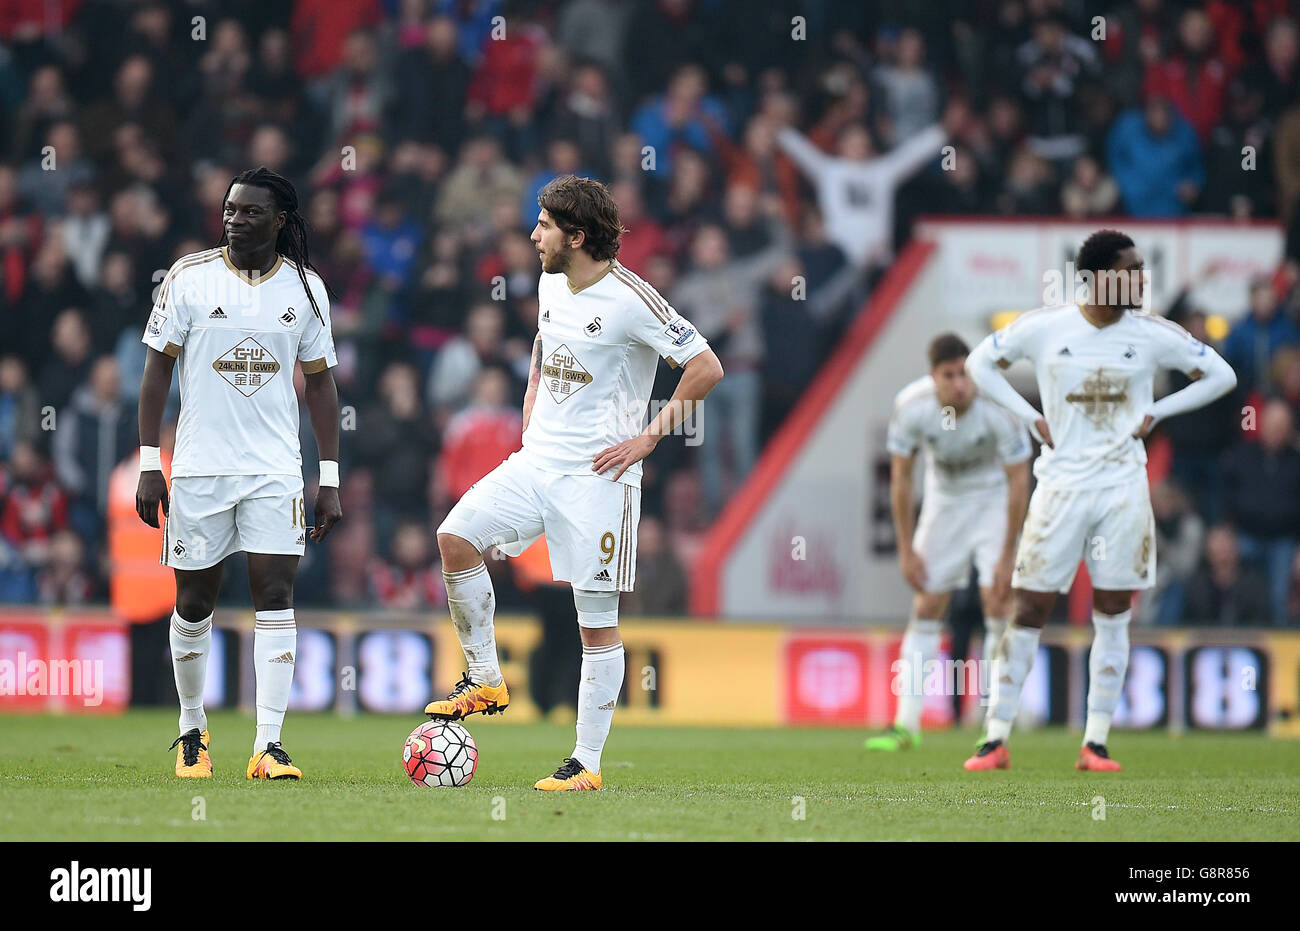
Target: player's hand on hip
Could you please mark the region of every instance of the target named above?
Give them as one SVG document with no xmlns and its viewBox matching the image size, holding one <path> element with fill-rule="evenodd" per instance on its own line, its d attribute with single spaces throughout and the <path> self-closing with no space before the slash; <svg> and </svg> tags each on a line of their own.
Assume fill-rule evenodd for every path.
<svg viewBox="0 0 1300 931">
<path fill-rule="evenodd" d="M 903 576 L 909 585 L 918 592 L 923 592 L 926 580 L 926 572 L 924 564 L 920 557 L 910 548 L 900 553 L 900 565 Z"/>
<path fill-rule="evenodd" d="M 1038 434 L 1043 444 L 1049 448 L 1054 448 L 1054 444 L 1051 436 L 1050 429 L 1045 418 L 1040 418 L 1034 423 L 1034 427 Z"/>
<path fill-rule="evenodd" d="M 653 437 L 641 434 L 615 446 L 604 449 L 593 458 L 593 471 L 602 474 L 611 468 L 618 467 L 612 480 L 617 481 L 630 466 L 646 457 L 658 444 Z"/>
<path fill-rule="evenodd" d="M 1147 437 L 1153 428 L 1154 422 L 1154 416 L 1147 413 L 1144 417 L 1140 425 L 1132 435 L 1137 439 L 1143 439 Z"/>
<path fill-rule="evenodd" d="M 164 516 L 169 515 L 169 495 L 166 481 L 162 472 L 157 470 L 141 472 L 138 482 L 136 500 L 136 510 L 143 522 L 152 527 L 159 528 L 158 510 L 160 505 Z"/>
<path fill-rule="evenodd" d="M 341 520 L 342 514 L 338 488 L 325 485 L 318 490 L 313 511 L 315 518 L 315 525 L 310 535 L 313 542 L 322 542 L 333 526 Z"/>
</svg>

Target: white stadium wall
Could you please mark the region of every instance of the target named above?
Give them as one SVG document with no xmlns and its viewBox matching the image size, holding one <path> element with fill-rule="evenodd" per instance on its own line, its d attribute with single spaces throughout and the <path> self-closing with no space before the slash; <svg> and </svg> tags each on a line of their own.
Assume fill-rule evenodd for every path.
<svg viewBox="0 0 1300 931">
<path fill-rule="evenodd" d="M 694 567 L 691 613 L 736 620 L 777 620 L 789 623 L 904 622 L 911 595 L 898 573 L 888 495 L 887 424 L 895 393 L 926 369 L 925 348 L 935 333 L 952 329 L 973 345 L 987 333 L 994 313 L 1024 310 L 1043 305 L 1047 271 L 1063 272 L 1083 238 L 1101 226 L 1116 225 L 1131 233 L 1147 260 L 1156 310 L 1163 309 L 1187 281 L 1197 281 L 1211 265 L 1217 273 L 1192 292 L 1197 306 L 1232 321 L 1246 306 L 1246 285 L 1253 276 L 1272 273 L 1283 254 L 1283 237 L 1276 224 L 1203 222 L 1155 223 L 1125 220 L 1020 222 L 963 219 L 922 221 L 919 236 L 901 254 L 791 416 L 766 447 L 756 467 L 710 531 Z"/>
</svg>

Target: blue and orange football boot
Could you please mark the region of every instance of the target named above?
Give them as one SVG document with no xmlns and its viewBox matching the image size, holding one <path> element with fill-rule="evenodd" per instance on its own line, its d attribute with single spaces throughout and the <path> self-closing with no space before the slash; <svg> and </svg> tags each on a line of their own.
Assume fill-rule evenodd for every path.
<svg viewBox="0 0 1300 931">
<path fill-rule="evenodd" d="M 1106 772 L 1117 772 L 1123 769 L 1117 761 L 1110 759 L 1105 745 L 1093 743 L 1087 743 L 1081 749 L 1075 765 L 1076 770 Z"/>
<path fill-rule="evenodd" d="M 212 776 L 213 768 L 209 752 L 210 740 L 208 730 L 201 731 L 196 727 L 179 736 L 168 749 L 177 748 L 177 755 L 175 769 L 176 776 L 183 778 L 208 778 Z"/>
<path fill-rule="evenodd" d="M 467 671 L 446 699 L 430 701 L 423 710 L 431 719 L 457 721 L 471 714 L 480 713 L 491 715 L 503 712 L 508 708 L 510 701 L 508 690 L 504 682 L 497 686 L 492 686 L 472 681 Z"/>
<path fill-rule="evenodd" d="M 984 741 L 978 749 L 976 753 L 964 762 L 963 767 L 969 771 L 983 771 L 997 769 L 1008 769 L 1010 764 L 1009 754 L 1002 740 Z"/>
<path fill-rule="evenodd" d="M 554 774 L 536 782 L 534 789 L 546 791 L 571 791 L 600 790 L 602 786 L 602 779 L 599 772 L 594 773 L 589 770 L 579 761 L 573 758 L 566 758 Z"/>
<path fill-rule="evenodd" d="M 247 779 L 271 779 L 275 780 L 286 779 L 298 780 L 302 778 L 302 771 L 292 764 L 291 759 L 281 746 L 279 741 L 267 743 L 266 749 L 253 755 L 250 759 L 246 772 Z"/>
</svg>

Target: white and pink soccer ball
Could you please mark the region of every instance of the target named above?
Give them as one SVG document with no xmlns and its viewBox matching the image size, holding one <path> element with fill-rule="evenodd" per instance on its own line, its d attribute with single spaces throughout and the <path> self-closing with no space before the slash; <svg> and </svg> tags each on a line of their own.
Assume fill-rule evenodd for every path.
<svg viewBox="0 0 1300 931">
<path fill-rule="evenodd" d="M 403 752 L 404 769 L 416 786 L 431 787 L 457 787 L 467 785 L 473 777 L 477 767 L 478 753 L 475 742 L 464 726 L 454 722 L 430 720 L 417 727 L 406 740 Z"/>
</svg>

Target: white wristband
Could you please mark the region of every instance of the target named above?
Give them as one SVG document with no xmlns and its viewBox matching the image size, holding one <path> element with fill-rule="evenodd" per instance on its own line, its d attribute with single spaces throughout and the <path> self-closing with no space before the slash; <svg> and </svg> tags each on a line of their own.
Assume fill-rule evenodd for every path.
<svg viewBox="0 0 1300 931">
<path fill-rule="evenodd" d="M 339 466 L 337 461 L 331 460 L 321 460 L 319 463 L 319 483 L 320 487 L 339 487 Z"/>
<path fill-rule="evenodd" d="M 154 446 L 140 446 L 140 472 L 155 471 L 161 471 L 162 467 L 161 462 L 160 447 Z"/>
</svg>

